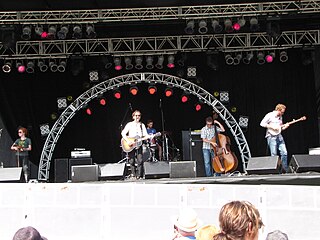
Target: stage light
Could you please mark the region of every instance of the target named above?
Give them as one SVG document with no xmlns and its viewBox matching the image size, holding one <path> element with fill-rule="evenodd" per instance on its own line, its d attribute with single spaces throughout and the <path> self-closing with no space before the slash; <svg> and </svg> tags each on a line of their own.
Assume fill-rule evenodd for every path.
<svg viewBox="0 0 320 240">
<path fill-rule="evenodd" d="M 187 67 L 187 77 L 190 78 L 196 78 L 197 76 L 197 67 L 195 66 L 191 66 Z"/>
<path fill-rule="evenodd" d="M 265 57 L 264 59 L 265 55 L 263 52 L 258 52 L 257 55 L 257 64 L 262 65 L 265 63 Z"/>
<path fill-rule="evenodd" d="M 225 60 L 227 65 L 231 65 L 234 64 L 234 58 L 230 55 L 232 54 L 226 54 L 225 56 Z"/>
<path fill-rule="evenodd" d="M 222 91 L 219 93 L 220 101 L 220 102 L 224 104 L 228 104 L 229 102 L 229 92 L 227 91 Z"/>
<path fill-rule="evenodd" d="M 121 98 L 121 94 L 120 90 L 116 89 L 113 91 L 113 95 L 116 99 L 120 99 Z"/>
<path fill-rule="evenodd" d="M 56 65 L 56 60 L 54 59 L 55 60 L 50 60 L 49 63 L 49 65 L 51 72 L 57 72 L 58 68 L 57 63 Z"/>
<path fill-rule="evenodd" d="M 5 61 L 3 66 L 2 67 L 3 72 L 6 73 L 10 73 L 12 69 L 12 62 L 10 61 Z"/>
<path fill-rule="evenodd" d="M 92 115 L 92 111 L 91 108 L 87 107 L 86 110 L 85 110 L 87 115 L 91 116 Z"/>
<path fill-rule="evenodd" d="M 184 53 L 181 53 L 177 54 L 176 59 L 177 59 L 177 63 L 180 67 L 184 67 L 185 66 L 185 62 L 187 59 L 187 54 L 183 52 Z"/>
<path fill-rule="evenodd" d="M 61 60 L 63 59 L 59 60 L 59 65 L 57 66 L 57 70 L 60 72 L 65 72 L 66 66 L 66 60 Z"/>
<path fill-rule="evenodd" d="M 142 61 L 143 63 L 143 58 L 141 56 L 137 56 L 135 59 L 135 69 L 140 70 L 143 68 Z"/>
<path fill-rule="evenodd" d="M 99 75 L 97 70 L 91 70 L 93 71 L 89 71 L 89 78 L 90 82 L 98 82 L 99 80 Z"/>
<path fill-rule="evenodd" d="M 33 61 L 28 61 L 26 67 L 26 72 L 29 73 L 34 73 L 34 67 L 35 65 Z"/>
<path fill-rule="evenodd" d="M 55 39 L 56 35 L 56 26 L 52 25 L 50 27 L 49 25 L 47 38 L 51 39 Z"/>
<path fill-rule="evenodd" d="M 153 61 L 153 56 L 147 56 L 146 59 L 146 69 L 150 70 L 154 68 Z"/>
<path fill-rule="evenodd" d="M 104 97 L 100 97 L 99 99 L 99 103 L 101 106 L 105 106 L 106 104 L 106 98 Z"/>
<path fill-rule="evenodd" d="M 198 104 L 195 104 L 195 109 L 196 111 L 200 111 L 202 109 L 202 105 L 200 103 L 196 103 Z"/>
<path fill-rule="evenodd" d="M 201 34 L 206 34 L 208 31 L 207 25 L 207 21 L 203 19 L 204 20 L 200 20 L 199 25 L 198 33 L 199 32 Z"/>
<path fill-rule="evenodd" d="M 252 17 L 250 20 L 250 30 L 254 32 L 258 31 L 259 30 L 259 26 L 258 19 L 256 17 Z"/>
<path fill-rule="evenodd" d="M 109 56 L 103 56 L 102 59 L 102 63 L 104 64 L 104 68 L 107 69 L 109 69 L 112 65 L 111 57 Z"/>
<path fill-rule="evenodd" d="M 64 40 L 64 38 L 65 40 L 69 31 L 69 27 L 65 25 L 63 26 L 61 26 L 61 27 L 57 34 L 58 39 Z"/>
<path fill-rule="evenodd" d="M 78 39 L 82 37 L 82 29 L 81 25 L 75 25 L 73 28 L 73 37 L 74 39 Z"/>
<path fill-rule="evenodd" d="M 193 34 L 194 32 L 194 28 L 195 24 L 194 20 L 189 20 L 188 22 L 187 20 L 187 25 L 184 30 L 186 34 Z"/>
<path fill-rule="evenodd" d="M 254 56 L 252 52 L 247 52 L 243 58 L 242 60 L 244 64 L 250 64 L 251 61 L 253 57 Z"/>
<path fill-rule="evenodd" d="M 279 55 L 279 58 L 281 62 L 287 62 L 288 60 L 288 56 L 286 51 L 281 51 Z"/>
<path fill-rule="evenodd" d="M 49 135 L 50 131 L 50 127 L 48 123 L 43 124 L 39 125 L 40 133 L 42 137 L 45 137 Z"/>
<path fill-rule="evenodd" d="M 267 63 L 272 63 L 275 57 L 275 53 L 274 52 L 270 52 L 270 53 L 266 55 L 265 59 Z"/>
<path fill-rule="evenodd" d="M 5 50 L 8 49 L 12 48 L 12 51 L 15 51 L 13 50 L 16 46 L 16 26 L 11 24 L 9 25 L 1 25 L 1 29 L 0 40 L 1 44 L 4 48 Z"/>
<path fill-rule="evenodd" d="M 124 60 L 126 66 L 125 67 L 126 70 L 130 70 L 133 69 L 132 58 L 130 57 L 125 57 Z"/>
<path fill-rule="evenodd" d="M 67 101 L 66 97 L 60 97 L 58 98 L 57 99 L 57 106 L 58 110 L 62 110 L 66 108 L 67 108 Z"/>
<path fill-rule="evenodd" d="M 246 21 L 244 18 L 239 18 L 237 22 L 233 24 L 233 29 L 236 31 L 238 31 L 245 25 Z"/>
<path fill-rule="evenodd" d="M 235 65 L 241 64 L 240 63 L 242 58 L 242 54 L 241 53 L 237 53 L 233 60 L 234 64 Z"/>
<path fill-rule="evenodd" d="M 55 120 L 57 119 L 57 113 L 51 113 L 50 115 L 50 119 L 54 121 Z"/>
<path fill-rule="evenodd" d="M 157 67 L 155 68 L 162 69 L 163 69 L 164 56 L 160 55 L 162 56 L 158 56 L 158 60 L 155 66 Z"/>
<path fill-rule="evenodd" d="M 213 19 L 212 21 L 212 25 L 214 33 L 221 33 L 223 29 L 222 25 L 220 25 L 219 21 L 217 19 Z"/>
<path fill-rule="evenodd" d="M 189 98 L 189 95 L 185 93 L 183 93 L 181 97 L 181 102 L 184 103 L 188 102 Z"/>
<path fill-rule="evenodd" d="M 240 116 L 239 119 L 239 126 L 242 128 L 248 128 L 249 121 L 249 117 L 247 116 Z"/>
<path fill-rule="evenodd" d="M 171 97 L 173 94 L 173 89 L 169 87 L 165 89 L 165 96 L 167 97 Z"/>
<path fill-rule="evenodd" d="M 38 66 L 41 72 L 43 72 L 47 71 L 48 67 L 48 65 L 46 65 L 44 60 L 38 60 Z"/>
<path fill-rule="evenodd" d="M 117 70 L 118 71 L 122 69 L 121 62 L 121 58 L 120 57 L 116 57 L 114 58 L 115 70 Z"/>
<path fill-rule="evenodd" d="M 72 102 L 73 101 L 73 97 L 70 95 L 69 95 L 66 97 L 68 102 Z"/>
<path fill-rule="evenodd" d="M 271 37 L 275 39 L 279 37 L 281 33 L 280 26 L 278 21 L 268 21 L 266 25 L 266 33 Z"/>
<path fill-rule="evenodd" d="M 225 28 L 225 32 L 229 33 L 233 32 L 233 27 L 231 19 L 227 18 L 229 19 L 225 19 L 224 24 Z"/>
<path fill-rule="evenodd" d="M 29 25 L 25 25 L 24 27 L 23 25 L 21 38 L 24 40 L 30 40 L 31 38 L 31 27 Z"/>
<path fill-rule="evenodd" d="M 86 27 L 86 32 L 87 38 L 96 38 L 97 34 L 96 35 L 95 29 L 93 24 L 88 24 Z"/>
<path fill-rule="evenodd" d="M 168 57 L 168 61 L 167 66 L 169 68 L 174 68 L 175 67 L 174 60 L 174 56 L 173 55 L 169 55 Z"/>
<path fill-rule="evenodd" d="M 130 86 L 129 92 L 134 96 L 138 94 L 138 87 L 136 86 L 132 86 L 131 88 Z"/>
<path fill-rule="evenodd" d="M 44 31 L 42 26 L 36 26 L 34 29 L 35 33 L 43 39 L 46 39 L 48 37 L 48 33 Z"/>
<path fill-rule="evenodd" d="M 157 87 L 153 85 L 150 85 L 148 88 L 148 90 L 149 94 L 154 95 L 157 91 Z"/>
<path fill-rule="evenodd" d="M 24 73 L 26 68 L 22 61 L 17 61 L 16 63 L 16 67 L 19 73 Z"/>
</svg>

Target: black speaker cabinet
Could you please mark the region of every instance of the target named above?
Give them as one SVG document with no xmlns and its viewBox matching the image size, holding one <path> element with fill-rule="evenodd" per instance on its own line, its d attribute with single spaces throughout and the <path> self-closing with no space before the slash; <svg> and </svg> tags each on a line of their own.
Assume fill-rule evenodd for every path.
<svg viewBox="0 0 320 240">
<path fill-rule="evenodd" d="M 311 171 L 316 172 L 320 172 L 320 155 L 292 155 L 292 157 L 289 165 L 293 172 L 297 172 L 298 173 L 303 172 L 307 172 Z"/>
<path fill-rule="evenodd" d="M 99 164 L 99 178 L 100 180 L 107 179 L 122 179 L 124 178 L 126 163 L 112 163 L 108 164 Z"/>
<path fill-rule="evenodd" d="M 197 177 L 196 168 L 196 161 L 180 161 L 176 162 L 170 162 L 169 164 L 170 178 L 193 178 Z"/>
<path fill-rule="evenodd" d="M 0 182 L 25 182 L 24 173 L 23 175 L 22 167 L 14 167 L 12 168 L 0 168 Z"/>
<path fill-rule="evenodd" d="M 69 180 L 71 180 L 71 176 L 72 176 L 71 172 L 72 166 L 87 165 L 92 165 L 92 158 L 70 158 L 69 161 Z"/>
<path fill-rule="evenodd" d="M 94 181 L 98 181 L 98 165 L 75 165 L 77 166 L 72 166 L 71 169 L 72 174 L 71 177 L 72 182 L 81 182 Z"/>
<path fill-rule="evenodd" d="M 263 157 L 254 157 L 250 158 L 246 169 L 249 174 L 278 174 L 280 173 L 281 165 L 281 161 L 279 157 L 280 156 L 265 156 Z"/>
<path fill-rule="evenodd" d="M 68 158 L 62 158 L 60 159 L 55 159 L 54 162 L 54 181 L 57 183 L 67 182 L 69 178 L 68 160 Z"/>
<path fill-rule="evenodd" d="M 146 178 L 164 178 L 169 177 L 169 163 L 165 161 L 160 161 L 156 162 L 144 162 L 145 179 Z"/>
</svg>

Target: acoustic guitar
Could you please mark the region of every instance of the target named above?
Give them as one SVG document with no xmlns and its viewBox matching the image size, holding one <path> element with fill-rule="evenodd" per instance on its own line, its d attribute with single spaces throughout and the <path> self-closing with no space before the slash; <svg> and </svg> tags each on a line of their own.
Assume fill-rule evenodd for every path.
<svg viewBox="0 0 320 240">
<path fill-rule="evenodd" d="M 150 134 L 144 137 L 139 137 L 139 136 L 132 138 L 128 138 L 129 142 L 127 142 L 123 137 L 121 140 L 121 146 L 124 152 L 131 152 L 133 149 L 138 148 L 142 145 L 142 141 L 156 137 L 160 136 L 161 134 L 159 131 L 158 133 L 152 134 Z"/>
<path fill-rule="evenodd" d="M 283 129 L 284 125 L 288 124 L 289 125 L 302 121 L 306 120 L 306 116 L 302 116 L 304 117 L 300 117 L 300 118 L 295 120 L 295 119 L 287 123 L 280 126 L 273 126 L 272 123 L 270 128 L 268 128 L 269 133 L 274 136 L 280 134 Z"/>
</svg>

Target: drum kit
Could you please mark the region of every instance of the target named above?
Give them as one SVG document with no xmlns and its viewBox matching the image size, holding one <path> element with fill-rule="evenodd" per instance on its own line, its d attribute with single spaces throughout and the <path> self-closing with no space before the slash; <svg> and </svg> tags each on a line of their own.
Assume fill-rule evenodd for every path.
<svg viewBox="0 0 320 240">
<path fill-rule="evenodd" d="M 157 159 L 155 155 L 156 155 L 156 150 L 157 150 L 160 143 L 159 139 L 157 138 L 153 138 L 145 141 L 145 142 L 142 146 L 142 151 L 143 157 L 142 155 L 143 161 L 157 162 L 161 159 Z"/>
</svg>

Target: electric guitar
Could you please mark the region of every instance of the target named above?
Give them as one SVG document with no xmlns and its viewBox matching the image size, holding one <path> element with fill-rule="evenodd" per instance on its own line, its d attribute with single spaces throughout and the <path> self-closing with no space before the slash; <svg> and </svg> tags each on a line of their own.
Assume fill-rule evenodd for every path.
<svg viewBox="0 0 320 240">
<path fill-rule="evenodd" d="M 269 133 L 274 136 L 280 134 L 283 129 L 282 129 L 284 125 L 287 125 L 285 124 L 290 125 L 296 123 L 300 121 L 302 121 L 306 120 L 306 116 L 304 116 L 300 118 L 295 120 L 295 119 L 287 123 L 280 126 L 272 126 L 269 128 L 268 129 Z"/>
<path fill-rule="evenodd" d="M 156 137 L 160 136 L 161 134 L 159 131 L 158 133 L 152 134 L 150 134 L 144 137 L 137 137 L 139 136 L 132 138 L 128 138 L 129 141 L 127 142 L 123 137 L 121 140 L 121 146 L 124 152 L 130 152 L 134 149 L 140 147 L 142 145 L 142 141 Z"/>
</svg>

